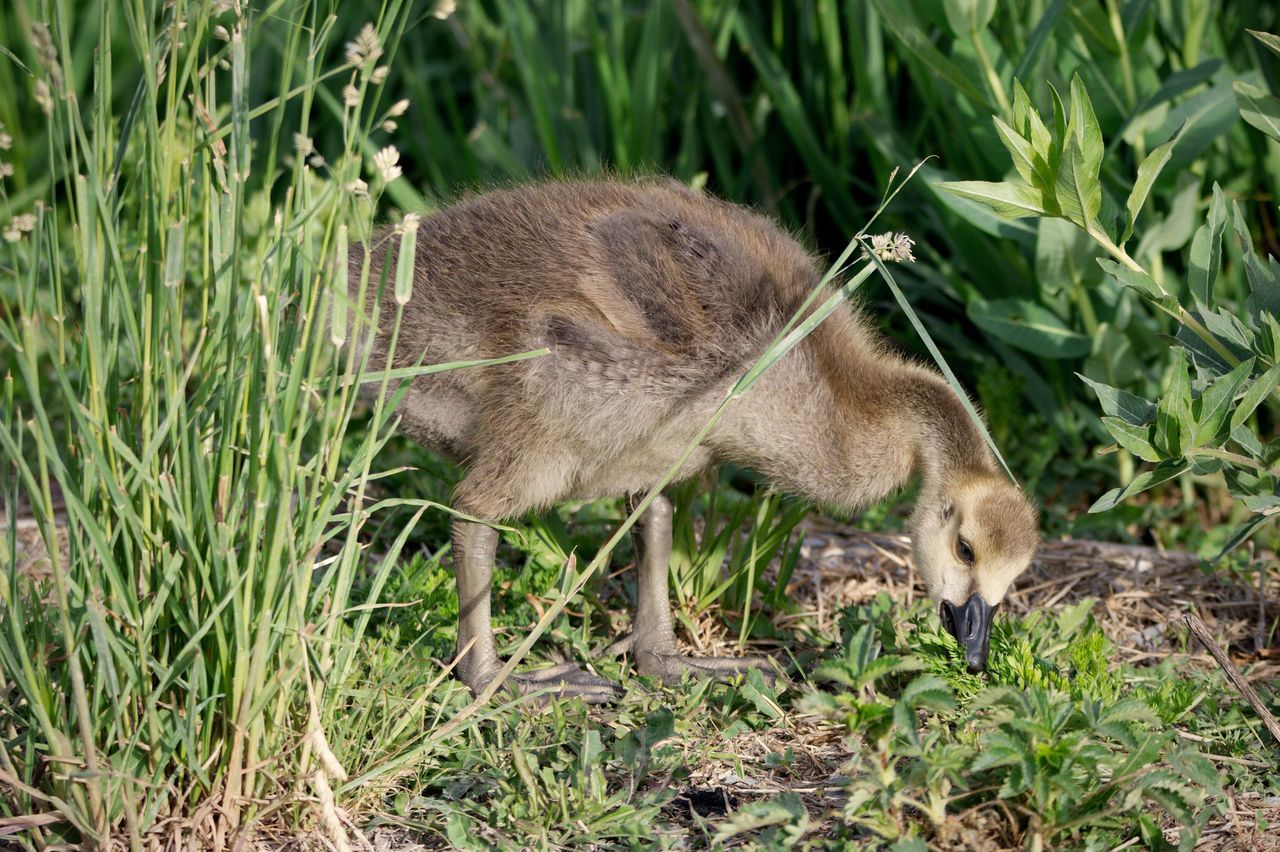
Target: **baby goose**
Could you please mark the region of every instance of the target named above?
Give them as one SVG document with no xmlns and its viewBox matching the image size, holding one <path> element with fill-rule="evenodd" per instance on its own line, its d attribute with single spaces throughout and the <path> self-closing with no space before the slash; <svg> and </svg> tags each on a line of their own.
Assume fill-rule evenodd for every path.
<svg viewBox="0 0 1280 852">
<path fill-rule="evenodd" d="M 403 309 L 394 366 L 490 358 L 546 347 L 550 355 L 502 365 L 415 377 L 400 408 L 403 430 L 420 444 L 463 463 L 467 471 L 454 496 L 455 509 L 485 521 L 500 522 L 565 500 L 644 495 L 676 460 L 740 374 L 747 369 L 821 278 L 819 264 L 795 239 L 766 217 L 666 180 L 626 181 L 602 179 L 540 184 L 470 197 L 419 223 L 412 296 Z M 1000 472 L 962 404 L 938 374 L 893 355 L 853 308 L 833 314 L 736 401 L 679 474 L 686 479 L 724 461 L 752 467 L 783 489 L 840 512 L 851 513 L 884 497 L 918 474 L 922 489 L 910 523 L 917 565 L 949 628 L 963 643 L 970 670 L 984 669 L 993 611 L 1031 560 L 1038 540 L 1036 510 Z M 632 653 L 639 672 L 677 682 L 685 671 L 713 675 L 740 672 L 760 659 L 696 658 L 678 654 L 667 597 L 672 504 L 660 496 L 633 527 L 638 573 L 634 630 L 614 646 Z M 491 581 L 498 535 L 489 525 L 454 519 L 452 533 L 460 612 L 457 673 L 475 693 L 501 669 L 490 621 Z M 514 676 L 521 691 L 550 687 L 594 702 L 613 698 L 616 685 L 572 665 Z M 371 244 L 369 281 L 378 282 L 385 263 L 393 270 L 399 243 L 385 232 Z M 385 364 L 390 309 L 384 306 L 370 363 Z M 365 257 L 358 249 L 350 256 L 353 290 Z"/>
</svg>

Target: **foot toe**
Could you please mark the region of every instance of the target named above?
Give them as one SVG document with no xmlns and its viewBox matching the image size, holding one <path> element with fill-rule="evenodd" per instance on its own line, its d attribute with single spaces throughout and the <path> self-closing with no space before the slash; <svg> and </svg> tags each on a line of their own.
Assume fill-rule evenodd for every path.
<svg viewBox="0 0 1280 852">
<path fill-rule="evenodd" d="M 604 651 L 604 655 L 609 656 L 619 656 L 631 652 L 635 644 L 635 634 L 629 633 L 610 644 Z"/>
<path fill-rule="evenodd" d="M 758 669 L 767 681 L 773 682 L 775 675 L 771 658 L 764 656 L 752 656 L 736 658 L 718 657 L 696 657 L 639 650 L 636 654 L 637 667 L 641 674 L 658 677 L 667 684 L 679 683 L 686 672 L 695 677 L 721 679 L 728 679 L 754 669 Z"/>
<path fill-rule="evenodd" d="M 513 677 L 516 687 L 522 695 L 550 690 L 544 694 L 543 699 L 553 696 L 564 698 L 576 697 L 587 703 L 607 703 L 622 695 L 622 688 L 613 682 L 588 672 L 573 664 L 565 664 L 553 668 L 523 673 Z"/>
</svg>

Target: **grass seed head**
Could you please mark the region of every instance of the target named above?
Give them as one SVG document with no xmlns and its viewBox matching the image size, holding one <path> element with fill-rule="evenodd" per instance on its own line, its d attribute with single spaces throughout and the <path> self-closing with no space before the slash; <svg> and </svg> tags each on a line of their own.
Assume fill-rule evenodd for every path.
<svg viewBox="0 0 1280 852">
<path fill-rule="evenodd" d="M 11 243 L 17 243 L 24 234 L 33 230 L 36 222 L 34 214 L 26 213 L 13 216 L 6 225 L 2 233 L 4 240 Z"/>
<path fill-rule="evenodd" d="M 872 251 L 882 262 L 912 262 L 916 261 L 911 250 L 915 242 L 905 233 L 888 232 L 871 237 Z"/>
<path fill-rule="evenodd" d="M 347 43 L 345 53 L 347 61 L 354 65 L 363 65 L 377 60 L 382 54 L 382 49 L 375 27 L 370 23 L 366 23 L 355 39 Z"/>
<path fill-rule="evenodd" d="M 397 147 L 389 145 L 380 150 L 374 157 L 372 162 L 373 170 L 381 178 L 384 183 L 389 183 L 401 176 L 402 170 L 398 163 L 400 157 Z"/>
</svg>

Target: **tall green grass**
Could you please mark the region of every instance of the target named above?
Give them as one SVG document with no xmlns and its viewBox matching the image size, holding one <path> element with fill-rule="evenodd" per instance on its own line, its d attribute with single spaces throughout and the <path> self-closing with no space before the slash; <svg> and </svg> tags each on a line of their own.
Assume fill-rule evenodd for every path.
<svg viewBox="0 0 1280 852">
<path fill-rule="evenodd" d="M 397 386 L 339 343 L 369 333 L 369 322 L 347 304 L 346 248 L 367 236 L 382 180 L 367 173 L 364 151 L 383 116 L 379 81 L 410 9 L 392 0 L 360 35 L 335 29 L 336 19 L 320 4 L 279 2 L 257 12 L 222 3 L 43 5 L 35 11 L 20 97 L 42 96 L 48 181 L 27 175 L 42 200 L 5 196 L 12 210 L 32 209 L 35 226 L 2 249 L 11 280 L 0 330 L 6 370 L 0 414 L 0 468 L 7 522 L 0 585 L 0 828 L 27 828 L 34 846 L 74 839 L 104 848 L 120 841 L 136 849 L 174 817 L 191 823 L 199 844 L 220 845 L 281 802 L 310 789 L 324 807 L 329 779 L 343 779 L 319 720 L 358 660 L 364 618 L 351 615 L 377 600 L 351 596 L 361 566 L 359 532 L 381 507 L 365 497 L 374 455 L 388 437 Z M 45 545 L 48 581 L 19 572 L 14 519 L 21 495 L 30 504 Z M 365 435 L 347 435 L 360 384 L 373 378 L 383 390 Z M 313 150 L 313 123 L 328 90 L 339 92 L 330 143 Z M 83 49 L 85 15 L 97 29 L 91 52 Z M 389 286 L 364 273 L 361 288 Z"/>
</svg>

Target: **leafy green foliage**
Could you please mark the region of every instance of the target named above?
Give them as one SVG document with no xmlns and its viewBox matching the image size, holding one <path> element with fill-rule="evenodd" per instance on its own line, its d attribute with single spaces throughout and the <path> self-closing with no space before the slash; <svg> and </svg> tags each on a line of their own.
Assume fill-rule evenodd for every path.
<svg viewBox="0 0 1280 852">
<path fill-rule="evenodd" d="M 798 795 L 788 792 L 774 798 L 750 804 L 738 810 L 721 824 L 714 838 L 719 843 L 744 835 L 750 835 L 767 848 L 789 849 L 801 840 L 810 828 L 810 819 L 804 804 Z"/>
<path fill-rule="evenodd" d="M 745 493 L 731 484 L 735 477 L 746 478 L 745 472 L 726 467 L 719 475 L 720 486 L 709 490 L 698 481 L 678 485 L 670 490 L 674 509 L 671 585 L 678 618 L 691 624 L 691 619 L 716 603 L 727 611 L 743 613 L 739 635 L 745 640 L 753 624 L 749 614 L 762 595 L 770 607 L 781 607 L 786 596 L 780 592 L 786 587 L 798 558 L 801 536 L 795 533 L 797 526 L 812 509 L 800 501 L 761 486 L 755 494 Z M 766 583 L 762 574 L 776 558 L 778 562 L 778 577 Z"/>
<path fill-rule="evenodd" d="M 1190 471 L 1201 475 L 1223 473 L 1228 488 L 1253 515 L 1227 542 L 1223 555 L 1280 512 L 1280 470 L 1272 465 L 1277 452 L 1246 427 L 1249 419 L 1264 403 L 1273 418 L 1280 413 L 1280 388 L 1277 384 L 1280 293 L 1280 268 L 1273 257 L 1266 263 L 1259 259 L 1240 204 L 1233 201 L 1231 219 L 1249 282 L 1245 298 L 1233 304 L 1217 292 L 1228 216 L 1224 192 L 1215 182 L 1206 222 L 1196 230 L 1189 249 L 1185 291 L 1174 291 L 1124 250 L 1151 189 L 1187 127 L 1183 126 L 1141 162 L 1123 217 L 1099 217 L 1104 196 L 1100 171 L 1104 148 L 1100 126 L 1082 79 L 1075 76 L 1066 107 L 1053 91 L 1053 129 L 1043 122 L 1021 86 L 1016 86 L 1011 125 L 993 118 L 1021 181 L 945 183 L 941 186 L 1008 217 L 1059 217 L 1072 223 L 1115 259 L 1100 259 L 1101 268 L 1115 285 L 1132 291 L 1178 323 L 1166 387 L 1154 402 L 1089 379 L 1106 413 L 1101 422 L 1118 446 L 1155 466 L 1097 498 L 1090 511 L 1106 511 L 1133 496 Z M 1019 323 L 1020 341 L 1002 333 L 1011 342 L 1052 356 L 1071 332 L 1060 323 L 1053 338 L 1051 324 L 1027 311 Z M 1235 86 L 1246 120 L 1268 132 L 1279 130 L 1266 116 L 1280 113 L 1279 100 L 1237 79 Z M 1010 208 L 1009 197 L 1033 198 L 1035 203 L 1024 208 Z"/>
<path fill-rule="evenodd" d="M 889 839 L 929 836 L 943 829 L 949 817 L 996 799 L 1017 819 L 1017 829 L 1032 846 L 1119 843 L 1130 835 L 1135 811 L 1166 814 L 1181 826 L 1182 849 L 1194 844 L 1207 798 L 1217 791 L 1220 779 L 1213 765 L 1166 727 L 1165 718 L 1185 718 L 1190 682 L 1166 670 L 1159 689 L 1136 695 L 1125 684 L 1132 673 L 1112 664 L 1109 643 L 1093 621 L 1088 600 L 1063 610 L 1056 618 L 1032 616 L 998 622 L 992 641 L 990 681 L 964 672 L 960 650 L 926 604 L 916 607 L 907 621 L 896 617 L 887 598 L 845 612 L 843 653 L 817 670 L 816 679 L 830 686 L 803 698 L 802 707 L 841 722 L 854 738 L 845 825 Z"/>
</svg>

